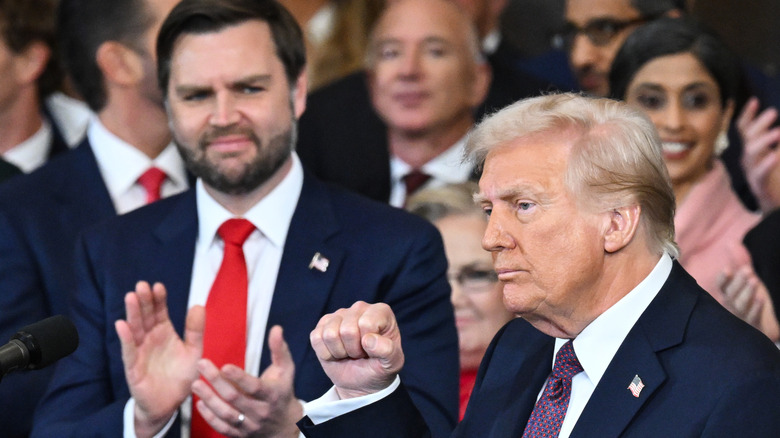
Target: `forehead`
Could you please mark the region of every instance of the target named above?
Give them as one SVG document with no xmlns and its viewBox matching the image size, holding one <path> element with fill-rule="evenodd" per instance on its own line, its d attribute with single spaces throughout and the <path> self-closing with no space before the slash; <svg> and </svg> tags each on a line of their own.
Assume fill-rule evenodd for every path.
<svg viewBox="0 0 780 438">
<path fill-rule="evenodd" d="M 705 67 L 695 56 L 690 53 L 677 54 L 658 57 L 648 62 L 639 69 L 633 79 L 630 86 L 633 87 L 649 83 L 662 85 L 664 88 L 677 89 L 681 89 L 693 83 L 701 83 L 715 86 L 717 89 L 717 84 L 715 80 Z"/>
<path fill-rule="evenodd" d="M 277 68 L 284 70 L 277 56 L 269 25 L 263 21 L 253 20 L 224 28 L 215 32 L 184 34 L 177 39 L 172 52 L 171 61 L 171 78 L 186 78 L 190 80 L 204 80 L 222 76 L 276 73 Z"/>
<path fill-rule="evenodd" d="M 380 19 L 374 31 L 374 39 L 380 42 L 389 39 L 402 41 L 406 40 L 413 41 L 423 40 L 433 36 L 455 42 L 465 42 L 467 37 L 468 22 L 464 15 L 457 10 L 457 6 L 441 0 L 426 1 L 414 0 L 405 0 L 391 5 Z"/>
<path fill-rule="evenodd" d="M 580 25 L 584 25 L 591 21 L 596 19 L 609 18 L 623 20 L 636 18 L 640 16 L 639 11 L 632 6 L 630 0 L 566 0 L 565 17 L 567 21 Z"/>
<path fill-rule="evenodd" d="M 516 195 L 543 195 L 551 196 L 556 192 L 563 190 L 565 177 L 571 151 L 571 141 L 559 135 L 537 134 L 532 136 L 510 141 L 493 148 L 487 155 L 480 183 L 480 197 L 493 201 Z"/>
</svg>

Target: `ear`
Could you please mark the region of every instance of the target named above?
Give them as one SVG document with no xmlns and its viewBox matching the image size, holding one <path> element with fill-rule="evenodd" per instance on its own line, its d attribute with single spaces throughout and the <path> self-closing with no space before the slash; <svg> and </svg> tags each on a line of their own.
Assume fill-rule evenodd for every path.
<svg viewBox="0 0 780 438">
<path fill-rule="evenodd" d="M 15 74 L 19 83 L 27 84 L 35 82 L 44 71 L 51 56 L 51 49 L 42 42 L 39 41 L 30 43 L 25 50 L 18 54 L 14 55 L 16 61 L 14 65 Z"/>
<path fill-rule="evenodd" d="M 628 245 L 633 240 L 639 226 L 641 211 L 640 205 L 629 205 L 631 206 L 620 207 L 605 213 L 606 217 L 606 231 L 604 237 L 604 248 L 607 253 L 615 253 Z"/>
<path fill-rule="evenodd" d="M 475 64 L 475 74 L 472 92 L 471 107 L 475 108 L 483 103 L 487 95 L 492 79 L 492 70 L 488 61 Z"/>
<path fill-rule="evenodd" d="M 96 61 L 107 81 L 126 86 L 135 84 L 142 80 L 144 73 L 141 55 L 121 43 L 114 41 L 106 41 L 99 46 L 96 55 Z"/>
<path fill-rule="evenodd" d="M 306 101 L 308 90 L 308 78 L 305 66 L 296 81 L 296 82 L 292 91 L 292 99 L 295 119 L 299 119 L 305 110 L 306 106 Z"/>
</svg>

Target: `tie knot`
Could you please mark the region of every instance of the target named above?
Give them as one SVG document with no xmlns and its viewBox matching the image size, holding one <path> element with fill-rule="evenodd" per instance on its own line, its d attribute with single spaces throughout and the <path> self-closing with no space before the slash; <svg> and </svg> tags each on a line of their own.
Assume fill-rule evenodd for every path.
<svg viewBox="0 0 780 438">
<path fill-rule="evenodd" d="M 583 369 L 577 358 L 573 348 L 573 344 L 571 340 L 563 345 L 559 350 L 556 356 L 552 372 L 553 376 L 562 379 L 570 379 L 575 375 L 584 370 Z"/>
<path fill-rule="evenodd" d="M 249 221 L 245 219 L 240 219 L 234 218 L 226 221 L 220 226 L 217 232 L 226 244 L 232 244 L 241 247 L 245 241 L 255 228 L 255 226 Z"/>
<path fill-rule="evenodd" d="M 158 168 L 154 167 L 150 167 L 138 178 L 138 182 L 145 190 L 147 194 L 147 203 L 159 200 L 161 196 L 161 188 L 162 184 L 166 178 L 165 172 Z"/>
<path fill-rule="evenodd" d="M 403 181 L 406 187 L 406 191 L 407 197 L 415 192 L 431 178 L 431 176 L 423 172 L 418 169 L 414 169 L 408 173 L 403 177 Z"/>
</svg>

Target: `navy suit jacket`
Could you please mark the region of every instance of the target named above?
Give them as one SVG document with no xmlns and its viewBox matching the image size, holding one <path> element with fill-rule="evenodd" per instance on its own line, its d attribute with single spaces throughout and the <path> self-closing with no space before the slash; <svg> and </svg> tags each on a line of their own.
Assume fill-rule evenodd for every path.
<svg viewBox="0 0 780 438">
<path fill-rule="evenodd" d="M 0 340 L 5 341 L 20 328 L 46 317 L 67 312 L 67 297 L 76 285 L 72 262 L 77 235 L 84 227 L 117 215 L 98 169 L 97 163 L 90 147 L 85 139 L 77 148 L 67 153 L 59 155 L 31 174 L 15 177 L 0 186 Z M 27 437 L 32 426 L 33 410 L 44 391 L 51 373 L 51 368 L 35 371 L 11 373 L 0 382 L 0 423 L 3 437 Z"/>
<path fill-rule="evenodd" d="M 669 279 L 626 337 L 594 391 L 571 434 L 571 438 L 655 437 L 780 437 L 780 351 L 762 334 L 729 313 L 695 283 L 676 262 Z M 523 319 L 514 319 L 496 335 L 483 360 L 465 416 L 452 436 L 475 438 L 521 437 L 540 391 L 551 371 L 554 339 L 536 330 Z M 365 410 L 361 409 L 316 426 L 305 418 L 299 424 L 308 437 L 370 436 L 375 437 L 427 437 L 423 421 L 409 405 L 402 387 L 391 396 Z M 637 374 L 645 385 L 638 398 L 633 396 L 627 387 Z M 403 417 L 406 421 L 395 421 L 386 416 L 387 412 Z"/>
<path fill-rule="evenodd" d="M 309 334 L 321 316 L 358 301 L 387 302 L 400 317 L 399 323 L 404 330 L 404 345 L 414 357 L 405 370 L 405 379 L 416 404 L 439 436 L 447 436 L 457 422 L 458 376 L 458 345 L 446 274 L 447 266 L 440 235 L 430 224 L 405 212 L 329 187 L 306 174 L 302 192 L 289 228 L 267 325 L 282 324 L 296 365 L 295 386 L 296 396 L 307 401 L 322 395 L 331 385 L 309 344 Z M 104 223 L 85 234 L 79 243 L 78 268 L 79 285 L 72 315 L 82 341 L 76 353 L 60 361 L 46 395 L 37 411 L 33 436 L 46 437 L 90 436 L 121 437 L 123 409 L 129 397 L 114 320 L 125 318 L 123 297 L 140 279 L 167 285 L 169 314 L 180 335 L 184 325 L 198 225 L 195 193 L 191 190 Z M 314 254 L 319 252 L 331 262 L 325 273 L 308 267 Z M 267 351 L 261 355 L 264 366 L 270 361 Z M 172 427 L 171 436 L 179 435 L 179 426 Z"/>
</svg>

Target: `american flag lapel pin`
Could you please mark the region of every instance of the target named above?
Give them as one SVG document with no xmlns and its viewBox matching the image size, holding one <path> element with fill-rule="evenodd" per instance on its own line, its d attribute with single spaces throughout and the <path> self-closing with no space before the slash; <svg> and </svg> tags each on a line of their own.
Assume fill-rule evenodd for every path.
<svg viewBox="0 0 780 438">
<path fill-rule="evenodd" d="M 309 269 L 315 269 L 321 272 L 326 272 L 329 265 L 329 260 L 321 255 L 319 252 L 316 252 L 313 257 L 309 265 Z"/>
<path fill-rule="evenodd" d="M 638 375 L 635 375 L 635 376 L 631 382 L 627 389 L 629 389 L 633 396 L 638 398 L 639 397 L 641 392 L 645 385 L 644 384 L 641 379 Z"/>
</svg>

